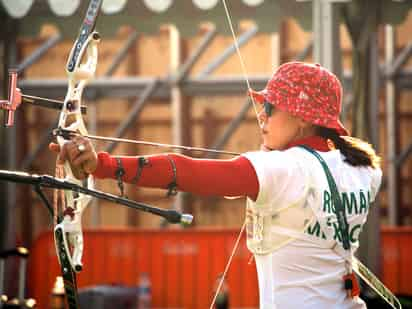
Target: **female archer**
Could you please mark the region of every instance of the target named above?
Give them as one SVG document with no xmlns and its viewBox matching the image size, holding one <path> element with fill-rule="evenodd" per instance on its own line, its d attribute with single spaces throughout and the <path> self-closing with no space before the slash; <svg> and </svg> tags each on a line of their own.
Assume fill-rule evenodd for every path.
<svg viewBox="0 0 412 309">
<path fill-rule="evenodd" d="M 379 158 L 369 144 L 350 136 L 339 120 L 342 97 L 342 87 L 335 75 L 319 65 L 299 62 L 291 62 L 279 66 L 263 91 L 251 91 L 250 95 L 260 104 L 259 121 L 261 125 L 262 147 L 260 151 L 251 151 L 229 160 L 195 159 L 177 154 L 165 154 L 137 157 L 114 157 L 105 152 L 96 153 L 88 138 L 76 137 L 61 148 L 52 143 L 49 148 L 59 152 L 59 161 L 67 161 L 78 170 L 76 177 L 83 178 L 90 174 L 98 178 L 110 178 L 144 187 L 151 187 L 190 192 L 202 195 L 233 196 L 247 196 L 246 215 L 247 243 L 256 260 L 261 308 L 366 308 L 365 303 L 358 297 L 359 291 L 351 266 L 351 259 L 359 244 L 359 235 L 366 220 L 369 208 L 378 191 L 382 175 Z"/>
</svg>

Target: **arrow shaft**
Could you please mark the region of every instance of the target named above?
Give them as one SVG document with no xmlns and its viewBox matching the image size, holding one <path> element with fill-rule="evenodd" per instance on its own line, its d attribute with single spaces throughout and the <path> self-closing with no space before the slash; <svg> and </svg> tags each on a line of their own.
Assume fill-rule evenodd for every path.
<svg viewBox="0 0 412 309">
<path fill-rule="evenodd" d="M 92 135 L 86 134 L 88 135 L 82 135 L 76 132 L 65 130 L 54 130 L 54 135 L 60 135 L 72 137 L 77 136 L 83 136 L 93 140 L 108 142 L 117 142 L 142 145 L 157 147 L 162 147 L 166 148 L 193 151 L 207 152 L 238 156 L 241 153 L 235 152 L 218 150 L 200 147 L 196 147 L 177 145 L 162 143 L 150 142 L 146 141 L 136 140 L 121 138 L 117 138 L 100 136 Z"/>
<path fill-rule="evenodd" d="M 121 138 L 114 138 L 98 136 L 90 135 L 86 135 L 86 137 L 91 138 L 89 139 L 104 141 L 118 142 L 143 145 L 157 147 L 163 147 L 167 148 L 184 150 L 195 151 L 208 152 L 213 153 L 217 153 L 229 155 L 240 155 L 240 153 L 228 151 L 224 151 L 199 147 L 193 147 L 187 146 L 177 145 L 162 143 L 151 142 L 138 140 L 134 140 Z"/>
</svg>

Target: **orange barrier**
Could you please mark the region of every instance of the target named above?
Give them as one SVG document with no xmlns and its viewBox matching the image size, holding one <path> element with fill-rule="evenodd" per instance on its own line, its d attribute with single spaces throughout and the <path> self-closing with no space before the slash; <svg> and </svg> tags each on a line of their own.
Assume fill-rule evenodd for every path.
<svg viewBox="0 0 412 309">
<path fill-rule="evenodd" d="M 223 271 L 240 230 L 191 229 L 183 230 L 151 230 L 129 229 L 127 230 L 90 230 L 84 232 L 85 249 L 83 259 L 84 269 L 78 276 L 78 286 L 82 287 L 99 284 L 121 284 L 129 286 L 136 286 L 140 272 L 146 272 L 151 276 L 153 308 L 208 308 L 212 298 L 215 279 Z M 396 294 L 412 295 L 412 228 L 394 228 L 384 227 L 381 234 L 382 254 L 382 281 Z M 56 276 L 60 274 L 52 234 L 48 232 L 41 235 L 32 248 L 29 263 L 29 284 L 30 296 L 36 298 L 40 308 L 47 308 L 52 287 Z M 246 247 L 243 236 L 227 277 L 232 308 L 244 308 L 257 307 L 258 301 L 257 281 L 254 262 L 249 263 L 251 256 Z"/>
<path fill-rule="evenodd" d="M 213 289 L 216 278 L 223 271 L 240 230 L 200 230 L 196 229 L 180 230 L 134 230 L 90 230 L 84 232 L 84 238 L 85 248 L 83 258 L 84 269 L 78 276 L 78 286 L 82 287 L 99 284 L 121 284 L 129 286 L 137 286 L 140 272 L 147 272 L 150 276 L 152 287 L 152 300 L 153 308 L 209 308 L 213 295 Z M 52 233 L 48 232 L 41 235 L 32 248 L 29 264 L 29 286 L 30 294 L 37 299 L 40 308 L 48 308 L 51 290 L 55 279 L 60 273 L 55 251 Z M 230 296 L 230 304 L 232 308 L 250 308 L 257 307 L 258 301 L 258 296 L 256 272 L 254 262 L 250 263 L 251 255 L 247 249 L 243 237 L 232 262 L 227 278 Z"/>
<path fill-rule="evenodd" d="M 384 227 L 381 232 L 382 254 L 382 275 L 383 281 L 394 293 L 401 295 L 407 295 L 412 296 L 412 227 Z"/>
</svg>

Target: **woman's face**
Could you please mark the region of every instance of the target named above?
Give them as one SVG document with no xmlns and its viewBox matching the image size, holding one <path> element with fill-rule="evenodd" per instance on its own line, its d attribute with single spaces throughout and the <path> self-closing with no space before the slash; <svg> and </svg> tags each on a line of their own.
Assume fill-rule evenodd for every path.
<svg viewBox="0 0 412 309">
<path fill-rule="evenodd" d="M 283 150 L 291 142 L 298 138 L 302 137 L 303 121 L 300 119 L 288 113 L 278 109 L 269 103 L 264 103 L 263 107 L 258 116 L 261 126 L 261 132 L 263 140 L 262 150 Z"/>
</svg>

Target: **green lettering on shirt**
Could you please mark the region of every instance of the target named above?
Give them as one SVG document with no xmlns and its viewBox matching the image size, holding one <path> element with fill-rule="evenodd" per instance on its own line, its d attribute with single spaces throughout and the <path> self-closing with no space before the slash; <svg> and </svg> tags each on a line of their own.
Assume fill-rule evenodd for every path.
<svg viewBox="0 0 412 309">
<path fill-rule="evenodd" d="M 354 192 L 350 192 L 350 200 L 349 202 L 348 194 L 345 192 L 343 192 L 342 195 L 342 202 L 344 207 L 348 214 L 352 214 L 354 210 L 355 215 L 356 214 L 358 213 L 358 208 L 355 194 Z"/>
<path fill-rule="evenodd" d="M 360 194 L 360 206 L 359 213 L 361 214 L 362 212 L 366 213 L 367 211 L 368 205 L 366 197 L 363 191 L 361 189 Z"/>
<path fill-rule="evenodd" d="M 341 234 L 339 228 L 338 224 L 337 222 L 333 222 L 334 234 L 334 240 L 337 240 L 338 242 L 342 242 Z"/>
<path fill-rule="evenodd" d="M 370 191 L 366 191 L 360 190 L 359 193 L 351 192 L 342 192 L 341 197 L 342 203 L 346 213 L 349 215 L 367 213 L 368 210 L 371 204 L 371 195 Z M 323 197 L 323 212 L 330 214 L 335 214 L 335 208 L 330 191 L 325 190 Z M 322 231 L 320 223 L 316 220 L 315 224 L 308 226 L 306 233 L 320 238 L 327 239 L 325 233 Z M 337 222 L 332 222 L 332 217 L 328 217 L 326 223 L 327 227 L 332 227 L 334 231 L 333 239 L 338 242 L 342 242 L 342 236 Z M 351 243 L 357 243 L 362 227 L 361 223 L 349 228 L 349 238 Z"/>
<path fill-rule="evenodd" d="M 312 235 L 312 236 L 314 235 L 318 237 L 319 237 L 320 233 L 320 226 L 319 222 L 315 221 L 317 222 L 312 226 L 314 227 L 312 227 L 309 225 L 307 230 L 308 234 Z"/>
<path fill-rule="evenodd" d="M 331 213 L 332 209 L 331 208 L 331 198 L 330 194 L 326 189 L 324 192 L 323 210 L 323 212 Z"/>
<path fill-rule="evenodd" d="M 353 244 L 354 243 L 358 240 L 358 238 L 360 232 L 361 226 L 362 225 L 358 224 L 356 225 L 351 229 L 349 234 L 350 240 Z M 358 230 L 359 228 L 359 232 L 355 238 L 355 234 L 354 236 L 356 230 Z"/>
<path fill-rule="evenodd" d="M 306 232 L 311 235 L 314 236 L 319 237 L 323 237 L 321 238 L 326 239 L 326 236 L 324 232 L 322 230 L 321 232 L 320 224 L 317 220 L 316 223 L 312 226 L 314 227 L 308 226 L 308 227 Z"/>
</svg>

